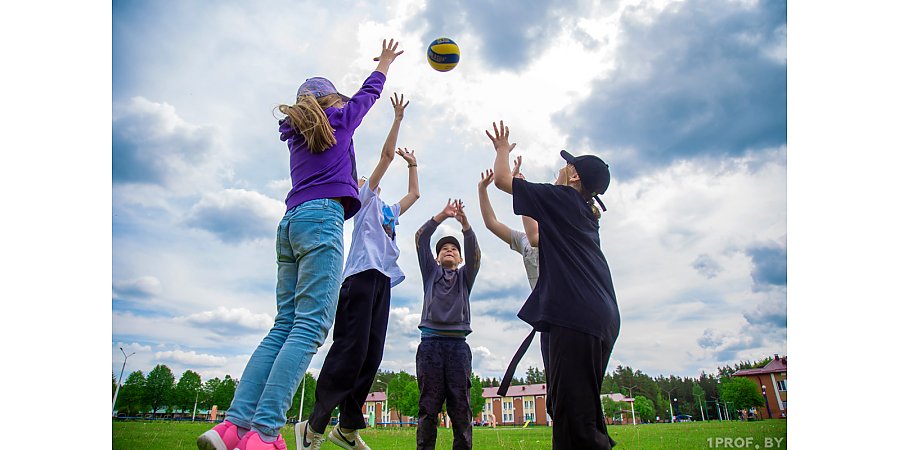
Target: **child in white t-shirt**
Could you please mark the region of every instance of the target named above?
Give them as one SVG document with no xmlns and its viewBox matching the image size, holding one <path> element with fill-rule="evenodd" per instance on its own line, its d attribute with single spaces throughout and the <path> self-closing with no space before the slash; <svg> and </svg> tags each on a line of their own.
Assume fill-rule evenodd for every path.
<svg viewBox="0 0 900 450">
<path fill-rule="evenodd" d="M 404 111 L 408 103 L 395 93 L 391 101 L 396 115 L 383 148 L 380 159 L 369 178 L 359 179 L 361 208 L 355 216 L 351 243 L 343 275 L 344 279 L 340 291 L 333 334 L 334 342 L 328 353 L 319 376 L 316 391 L 316 402 L 309 420 L 298 423 L 296 428 L 298 448 L 307 448 L 307 444 L 321 443 L 326 439 L 324 432 L 335 406 L 340 408 L 340 421 L 326 438 L 344 448 L 369 449 L 358 435 L 358 430 L 367 427 L 361 410 L 382 359 L 390 306 L 390 290 L 405 278 L 398 264 L 399 250 L 396 240 L 396 227 L 399 223 L 399 218 L 419 197 L 416 158 L 413 151 L 395 148 Z M 409 181 L 407 194 L 393 205 L 387 205 L 380 197 L 380 183 L 396 154 L 407 162 Z"/>
</svg>

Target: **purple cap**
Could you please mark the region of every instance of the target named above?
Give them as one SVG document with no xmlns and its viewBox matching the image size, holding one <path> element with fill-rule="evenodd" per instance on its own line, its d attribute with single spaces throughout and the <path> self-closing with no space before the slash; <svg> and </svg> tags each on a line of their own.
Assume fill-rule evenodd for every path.
<svg viewBox="0 0 900 450">
<path fill-rule="evenodd" d="M 344 102 L 348 102 L 350 98 L 338 92 L 332 82 L 325 78 L 321 77 L 313 77 L 306 80 L 299 88 L 297 92 L 297 97 L 304 95 L 312 95 L 317 98 L 323 97 L 330 94 L 336 94 L 340 96 Z"/>
</svg>

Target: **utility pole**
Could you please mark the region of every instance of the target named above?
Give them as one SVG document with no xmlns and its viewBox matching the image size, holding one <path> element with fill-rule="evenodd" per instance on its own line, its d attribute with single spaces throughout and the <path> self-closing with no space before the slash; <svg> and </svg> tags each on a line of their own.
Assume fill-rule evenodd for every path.
<svg viewBox="0 0 900 450">
<path fill-rule="evenodd" d="M 306 383 L 305 381 L 306 377 L 306 373 L 303 374 L 302 381 L 301 400 L 298 415 L 298 422 L 302 422 L 303 405 L 304 401 L 305 393 L 305 387 Z"/>
<path fill-rule="evenodd" d="M 631 410 L 633 425 L 636 425 L 635 415 L 634 408 L 634 403 L 635 399 L 633 395 L 633 388 L 638 387 L 636 386 L 631 386 L 625 388 L 629 390 L 629 391 L 631 399 Z"/>
<path fill-rule="evenodd" d="M 120 346 L 120 349 L 125 357 L 118 381 L 112 404 L 112 409 L 111 414 L 115 414 L 115 406 L 119 390 L 122 384 L 122 379 L 124 372 L 125 366 L 127 362 L 127 358 L 135 354 L 137 352 L 133 352 L 130 354 L 125 354 L 125 351 Z"/>
<path fill-rule="evenodd" d="M 192 415 L 192 422 L 194 422 L 196 413 L 198 400 L 199 396 L 199 389 L 198 387 L 195 398 L 195 402 Z"/>
</svg>

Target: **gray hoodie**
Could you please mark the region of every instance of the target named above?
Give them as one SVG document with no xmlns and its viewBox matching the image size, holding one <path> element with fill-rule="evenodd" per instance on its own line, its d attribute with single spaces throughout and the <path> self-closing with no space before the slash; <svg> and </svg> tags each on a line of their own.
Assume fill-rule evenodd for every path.
<svg viewBox="0 0 900 450">
<path fill-rule="evenodd" d="M 471 320 L 469 298 L 480 264 L 480 252 L 474 232 L 470 229 L 463 231 L 464 239 L 464 257 L 465 265 L 454 270 L 446 269 L 437 263 L 430 244 L 431 238 L 439 223 L 431 217 L 416 233 L 416 243 L 418 259 L 424 286 L 423 308 L 419 328 L 449 331 L 465 331 L 467 335 L 472 331 L 470 325 Z"/>
</svg>

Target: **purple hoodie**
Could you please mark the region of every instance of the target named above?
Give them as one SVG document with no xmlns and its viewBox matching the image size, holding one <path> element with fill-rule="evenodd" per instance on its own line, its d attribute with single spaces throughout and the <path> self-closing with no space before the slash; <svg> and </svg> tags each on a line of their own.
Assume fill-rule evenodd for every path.
<svg viewBox="0 0 900 450">
<path fill-rule="evenodd" d="M 287 142 L 290 152 L 290 167 L 292 187 L 285 200 L 287 210 L 309 200 L 325 198 L 341 198 L 344 211 L 345 220 L 350 219 L 359 211 L 361 204 L 359 200 L 354 146 L 352 139 L 354 132 L 375 102 L 380 97 L 386 77 L 380 72 L 375 71 L 366 79 L 358 92 L 341 108 L 329 107 L 324 112 L 335 132 L 336 144 L 321 153 L 315 154 L 310 151 L 302 134 L 294 130 L 288 118 L 282 119 L 279 123 L 280 139 Z"/>
</svg>

